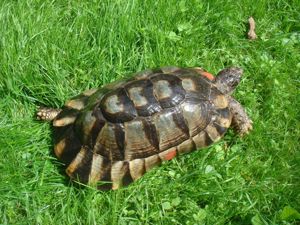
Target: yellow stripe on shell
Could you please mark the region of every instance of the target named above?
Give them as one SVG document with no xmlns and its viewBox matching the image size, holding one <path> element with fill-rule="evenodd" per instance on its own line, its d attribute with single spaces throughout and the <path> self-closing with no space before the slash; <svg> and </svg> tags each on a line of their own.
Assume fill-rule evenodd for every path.
<svg viewBox="0 0 300 225">
<path fill-rule="evenodd" d="M 221 127 L 228 128 L 230 127 L 231 123 L 231 118 L 226 118 L 219 116 L 217 116 L 215 120 L 215 123 L 221 126 Z"/>
<path fill-rule="evenodd" d="M 145 154 L 148 155 L 156 151 L 155 147 L 151 144 L 149 140 L 146 136 L 144 129 L 144 125 L 143 125 L 142 121 L 138 120 L 128 122 L 124 123 L 125 142 L 124 153 L 125 160 L 130 160 L 134 158 L 142 158 L 137 156 L 137 155 L 141 156 Z"/>
<path fill-rule="evenodd" d="M 124 110 L 124 105 L 122 103 L 121 104 L 117 95 L 113 95 L 111 96 L 110 96 L 106 99 L 105 104 L 105 109 L 108 113 L 113 114 L 117 113 L 125 111 Z"/>
<path fill-rule="evenodd" d="M 224 95 L 220 94 L 221 95 L 214 96 L 216 97 L 212 100 L 214 105 L 218 108 L 222 109 L 228 107 L 228 101 Z"/>
<path fill-rule="evenodd" d="M 145 160 L 143 159 L 136 159 L 129 161 L 129 164 L 130 174 L 133 180 L 136 180 L 142 176 L 145 172 L 145 164 L 144 166 Z"/>
<path fill-rule="evenodd" d="M 167 73 L 172 73 L 180 69 L 179 67 L 171 66 L 167 66 L 159 68 L 164 72 L 162 73 L 169 74 Z"/>
<path fill-rule="evenodd" d="M 148 104 L 148 101 L 146 97 L 142 95 L 143 91 L 143 88 L 141 87 L 131 87 L 133 88 L 129 88 L 128 91 L 130 99 L 135 103 L 133 104 L 137 107 L 141 107 L 144 106 Z"/>
<path fill-rule="evenodd" d="M 203 115 L 203 110 L 202 108 L 203 104 L 195 104 L 187 102 L 181 104 L 182 114 L 184 118 L 187 123 L 189 129 L 190 135 L 190 136 L 194 136 L 197 131 L 201 126 L 203 130 L 207 124 L 207 120 L 206 115 Z"/>
<path fill-rule="evenodd" d="M 196 86 L 193 80 L 188 78 L 184 78 L 183 80 L 182 78 L 182 87 L 187 91 L 197 91 Z"/>
<path fill-rule="evenodd" d="M 154 115 L 153 120 L 153 122 L 155 126 L 157 131 L 158 131 L 159 147 L 160 150 L 166 150 L 169 146 L 178 143 L 180 139 L 181 140 L 185 138 L 186 138 L 186 134 L 182 131 L 182 129 L 178 127 L 173 118 L 173 112 L 166 112 L 168 113 Z"/>
<path fill-rule="evenodd" d="M 177 146 L 178 153 L 187 153 L 193 150 L 196 150 L 192 148 L 194 148 L 193 140 L 189 139 L 188 139 Z"/>
<path fill-rule="evenodd" d="M 87 150 L 83 147 L 82 147 L 78 154 L 76 156 L 67 168 L 66 171 L 67 174 L 71 177 L 73 177 L 73 174 L 74 172 L 78 167 L 85 157 L 87 152 Z"/>
<path fill-rule="evenodd" d="M 89 182 L 90 184 L 94 184 L 98 182 L 101 179 L 102 175 L 103 171 L 102 173 L 103 157 L 101 155 L 94 153 L 93 156 L 91 164 L 91 168 L 89 176 Z"/>
<path fill-rule="evenodd" d="M 54 147 L 54 151 L 56 156 L 60 159 L 61 156 L 64 151 L 64 150 L 66 146 L 66 139 L 64 138 L 58 142 Z"/>
<path fill-rule="evenodd" d="M 95 93 L 98 89 L 96 88 L 92 89 L 90 89 L 83 92 L 82 94 L 86 96 L 90 96 Z"/>
<path fill-rule="evenodd" d="M 122 180 L 126 172 L 123 168 L 124 162 L 125 161 L 117 161 L 112 164 L 111 173 L 111 179 L 113 183 L 112 188 L 114 190 L 115 190 L 122 186 Z"/>
<path fill-rule="evenodd" d="M 83 104 L 85 103 L 80 100 L 82 99 L 72 99 L 74 100 L 70 100 L 65 103 L 66 106 L 71 108 L 79 110 L 83 109 L 85 105 Z"/>
<path fill-rule="evenodd" d="M 66 116 L 64 117 L 59 119 L 55 119 L 53 122 L 53 126 L 58 127 L 60 127 L 68 125 L 74 123 L 76 119 L 76 116 Z"/>
<path fill-rule="evenodd" d="M 154 96 L 158 99 L 156 100 L 162 100 L 162 99 L 171 97 L 173 92 L 168 81 L 164 80 L 160 80 L 156 82 L 154 82 L 153 87 Z"/>
<path fill-rule="evenodd" d="M 195 143 L 197 148 L 201 148 L 206 147 L 206 133 L 203 131 L 200 132 L 200 133 L 196 135 L 192 138 L 194 142 Z"/>
<path fill-rule="evenodd" d="M 158 155 L 156 153 L 155 155 L 145 158 L 145 167 L 146 171 L 148 171 L 154 167 L 160 164 L 161 161 Z"/>
<path fill-rule="evenodd" d="M 216 141 L 218 141 L 221 137 L 217 130 L 213 125 L 209 124 L 206 128 L 207 129 L 205 129 L 207 133 L 211 139 L 211 140 L 215 142 Z"/>
<path fill-rule="evenodd" d="M 83 132 L 83 140 L 86 141 L 86 140 L 89 136 L 92 129 L 95 125 L 96 121 L 97 121 L 95 116 L 91 115 L 94 113 L 91 111 L 87 111 L 85 115 L 82 122 L 81 123 L 82 128 Z"/>
</svg>

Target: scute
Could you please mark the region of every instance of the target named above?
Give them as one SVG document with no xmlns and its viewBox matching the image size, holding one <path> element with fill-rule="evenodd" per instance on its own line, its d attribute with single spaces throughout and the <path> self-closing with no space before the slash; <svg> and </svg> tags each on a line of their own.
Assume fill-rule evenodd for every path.
<svg viewBox="0 0 300 225">
<path fill-rule="evenodd" d="M 209 103 L 204 101 L 199 101 L 198 103 L 186 101 L 181 104 L 181 111 L 184 118 L 187 123 L 188 128 L 190 136 L 194 136 L 202 130 L 207 126 L 211 118 L 210 119 L 211 108 Z"/>
<path fill-rule="evenodd" d="M 138 80 L 134 82 L 131 82 L 124 87 L 126 91 L 126 92 L 133 103 L 136 109 L 138 116 L 145 117 L 153 115 L 153 114 L 161 111 L 162 109 L 159 103 L 156 99 L 153 92 L 153 83 L 148 79 L 144 79 L 142 80 Z"/>
<path fill-rule="evenodd" d="M 222 137 L 231 123 L 231 117 L 226 97 L 216 88 L 211 80 L 201 75 L 202 69 L 179 68 L 170 66 L 139 72 L 134 77 L 105 86 L 101 88 L 88 91 L 66 102 L 65 108 L 58 116 L 54 122 L 56 134 L 55 153 L 67 166 L 67 173 L 71 178 L 103 188 L 116 189 L 137 179 L 154 166 L 159 164 L 163 161 L 172 159 L 180 153 L 184 153 L 207 146 Z M 101 186 L 98 182 L 111 182 Z"/>
<path fill-rule="evenodd" d="M 92 151 L 103 156 L 107 158 L 112 161 L 123 160 L 124 160 L 124 145 L 123 147 L 124 139 L 124 133 L 123 128 L 119 127 L 123 125 L 110 123 L 108 121 L 103 127 L 99 133 L 96 139 L 95 144 Z"/>
<path fill-rule="evenodd" d="M 135 120 L 130 122 L 126 122 L 124 125 L 125 140 L 124 150 L 125 160 L 132 160 L 138 158 L 145 158 L 152 155 L 157 152 L 159 151 L 158 146 L 155 146 L 155 140 L 151 139 L 153 138 L 147 134 L 149 131 L 150 133 L 149 128 L 147 123 L 148 122 L 143 119 L 138 119 L 140 120 Z M 152 130 L 152 132 L 157 132 L 154 130 Z M 154 138 L 157 138 L 155 134 Z"/>
<path fill-rule="evenodd" d="M 178 77 L 170 75 L 164 74 L 159 74 L 157 75 L 150 78 L 150 79 L 153 84 L 153 91 L 155 96 L 157 100 L 160 104 L 162 108 L 170 108 L 176 106 L 184 100 L 185 96 L 185 91 L 182 86 L 181 81 Z"/>
<path fill-rule="evenodd" d="M 134 104 L 128 96 L 124 88 L 118 88 L 117 90 L 113 91 L 105 96 L 103 98 L 101 101 L 99 106 L 105 118 L 109 121 L 116 123 L 124 122 L 129 121 L 133 119 L 137 116 L 137 112 L 135 108 Z"/>
<path fill-rule="evenodd" d="M 157 114 L 153 116 L 153 123 L 155 126 L 158 136 L 159 147 L 160 151 L 163 151 L 171 147 L 175 146 L 189 138 L 188 131 L 184 120 L 182 119 L 180 115 L 181 115 L 177 109 L 171 109 L 162 114 Z M 177 126 L 179 122 L 181 126 Z"/>
<path fill-rule="evenodd" d="M 156 113 L 158 113 L 164 109 L 174 107 L 181 103 L 184 100 L 186 92 L 182 86 L 181 81 L 178 77 L 173 75 L 160 73 L 150 74 L 147 79 L 130 80 L 128 83 L 122 83 L 122 87 L 117 86 L 118 88 L 109 92 L 102 99 L 99 106 L 105 118 L 110 122 L 117 123 L 127 122 L 132 120 L 139 116 L 144 117 L 151 116 Z M 142 73 L 143 76 L 146 75 Z"/>
</svg>

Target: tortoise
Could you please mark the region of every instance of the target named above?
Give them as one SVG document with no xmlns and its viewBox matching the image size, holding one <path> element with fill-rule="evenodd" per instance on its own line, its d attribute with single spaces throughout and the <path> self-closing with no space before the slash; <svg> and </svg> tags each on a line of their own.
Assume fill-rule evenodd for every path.
<svg viewBox="0 0 300 225">
<path fill-rule="evenodd" d="M 37 112 L 38 119 L 42 120 L 53 121 L 54 135 L 55 139 L 54 148 L 55 155 L 66 165 L 66 173 L 73 180 L 95 186 L 100 189 L 117 189 L 128 184 L 141 177 L 144 173 L 165 160 L 170 160 L 179 154 L 188 152 L 208 146 L 221 138 L 230 126 L 241 136 L 248 133 L 252 128 L 252 122 L 239 102 L 230 95 L 239 83 L 243 72 L 242 68 L 232 67 L 221 70 L 216 77 L 199 67 L 189 68 L 183 68 L 172 66 L 142 71 L 129 78 L 99 88 L 88 90 L 66 102 L 63 109 L 41 108 Z"/>
</svg>

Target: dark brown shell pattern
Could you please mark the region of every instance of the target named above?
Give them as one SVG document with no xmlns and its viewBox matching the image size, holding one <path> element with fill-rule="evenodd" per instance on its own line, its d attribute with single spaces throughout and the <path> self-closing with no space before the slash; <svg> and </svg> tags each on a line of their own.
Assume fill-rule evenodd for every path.
<svg viewBox="0 0 300 225">
<path fill-rule="evenodd" d="M 67 165 L 66 173 L 72 178 L 81 182 L 93 185 L 97 185 L 99 189 L 115 189 L 128 184 L 141 177 L 144 173 L 165 160 L 169 160 L 181 153 L 189 152 L 207 146 L 221 138 L 231 123 L 231 114 L 228 108 L 228 102 L 226 98 L 215 86 L 212 80 L 207 78 L 204 71 L 199 68 L 164 67 L 159 69 L 142 71 L 132 78 L 107 85 L 101 88 L 89 90 L 68 101 L 63 110 L 56 118 L 53 123 L 55 131 L 55 155 Z"/>
</svg>

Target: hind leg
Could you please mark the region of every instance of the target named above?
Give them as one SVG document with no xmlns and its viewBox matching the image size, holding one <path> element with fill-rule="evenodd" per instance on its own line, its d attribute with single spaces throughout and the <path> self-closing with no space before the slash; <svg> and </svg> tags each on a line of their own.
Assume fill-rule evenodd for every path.
<svg viewBox="0 0 300 225">
<path fill-rule="evenodd" d="M 50 121 L 54 120 L 57 115 L 63 110 L 59 109 L 49 108 L 40 107 L 38 110 L 36 116 L 37 114 L 37 119 L 40 120 Z"/>
<path fill-rule="evenodd" d="M 70 109 L 79 110 L 80 110 L 86 106 L 88 98 L 98 90 L 99 89 L 90 89 L 75 97 L 69 100 L 65 103 L 65 107 Z M 40 120 L 51 121 L 55 119 L 58 114 L 62 111 L 62 109 L 58 109 L 41 107 L 37 110 L 37 119 Z M 62 118 L 61 117 L 59 123 L 58 121 L 54 121 L 54 126 L 61 126 L 66 125 L 72 121 L 74 121 L 72 117 L 70 121 L 71 113 L 67 118 L 67 119 Z"/>
<path fill-rule="evenodd" d="M 229 108 L 233 116 L 232 119 L 232 126 L 240 136 L 244 136 L 244 135 L 249 133 L 252 129 L 252 121 L 249 117 L 240 103 L 231 97 L 229 97 Z"/>
</svg>

